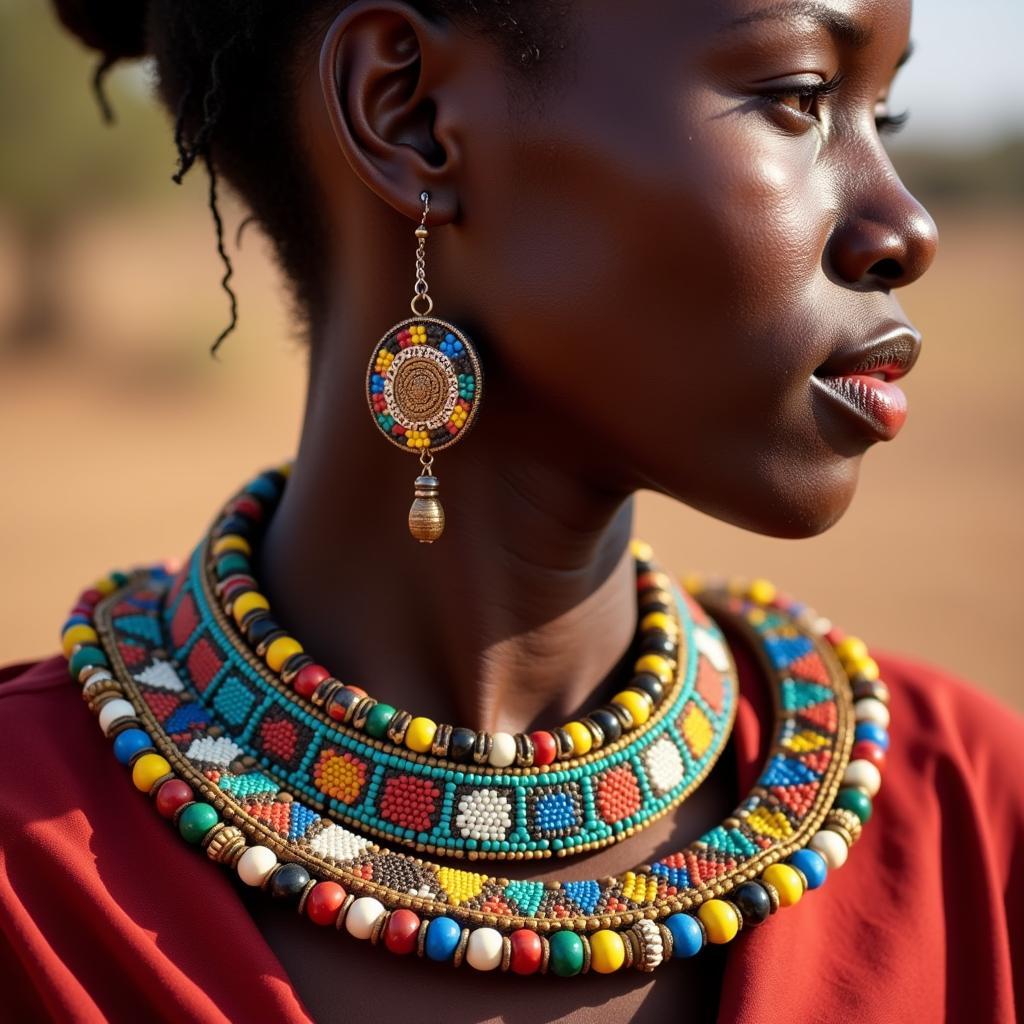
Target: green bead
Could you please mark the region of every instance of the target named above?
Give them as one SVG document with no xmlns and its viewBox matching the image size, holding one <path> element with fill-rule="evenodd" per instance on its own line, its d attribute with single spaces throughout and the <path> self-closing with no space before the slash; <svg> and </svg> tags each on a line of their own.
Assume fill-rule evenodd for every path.
<svg viewBox="0 0 1024 1024">
<path fill-rule="evenodd" d="M 195 844 L 199 843 L 207 833 L 218 821 L 218 813 L 212 805 L 202 802 L 197 802 L 188 806 L 182 811 L 178 820 L 178 828 L 181 835 L 186 841 Z"/>
<path fill-rule="evenodd" d="M 368 716 L 365 725 L 365 731 L 374 738 L 381 739 L 386 735 L 387 727 L 396 710 L 393 706 L 383 703 L 379 703 L 373 707 Z"/>
<path fill-rule="evenodd" d="M 855 788 L 841 789 L 833 806 L 850 810 L 857 814 L 862 824 L 867 822 L 871 818 L 872 812 L 872 801 L 862 790 Z"/>
<path fill-rule="evenodd" d="M 576 933 L 568 931 L 560 931 L 553 934 L 549 940 L 550 953 L 549 970 L 558 977 L 570 977 L 579 974 L 582 969 L 584 960 L 584 952 L 582 940 Z"/>
<path fill-rule="evenodd" d="M 73 654 L 69 662 L 69 671 L 72 677 L 77 680 L 81 670 L 87 666 L 96 666 L 109 667 L 109 663 L 106 655 L 102 649 L 94 646 L 85 646 Z"/>
</svg>

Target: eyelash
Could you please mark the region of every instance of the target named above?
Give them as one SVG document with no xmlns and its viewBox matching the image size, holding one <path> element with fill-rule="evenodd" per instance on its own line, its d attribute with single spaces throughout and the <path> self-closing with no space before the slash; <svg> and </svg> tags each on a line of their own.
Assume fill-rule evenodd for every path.
<svg viewBox="0 0 1024 1024">
<path fill-rule="evenodd" d="M 770 102 L 785 105 L 783 101 L 790 98 L 810 99 L 816 102 L 822 98 L 836 92 L 842 84 L 844 77 L 842 72 L 837 72 L 831 79 L 817 84 L 765 94 L 765 98 Z M 875 119 L 876 129 L 881 134 L 893 134 L 901 130 L 909 120 L 909 110 L 894 115 L 890 114 L 879 115 Z M 814 116 L 807 112 L 794 110 L 804 116 Z"/>
</svg>

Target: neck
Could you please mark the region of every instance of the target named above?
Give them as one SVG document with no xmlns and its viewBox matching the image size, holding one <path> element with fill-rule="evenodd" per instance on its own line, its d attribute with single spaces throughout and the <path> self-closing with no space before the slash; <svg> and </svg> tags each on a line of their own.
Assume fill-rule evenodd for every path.
<svg viewBox="0 0 1024 1024">
<path fill-rule="evenodd" d="M 450 724 L 514 732 L 567 720 L 586 705 L 610 675 L 619 675 L 636 625 L 634 572 L 628 544 L 632 526 L 632 498 L 593 487 L 538 453 L 558 446 L 532 436 L 536 428 L 515 396 L 504 396 L 499 382 L 491 384 L 477 423 L 463 442 L 436 455 L 434 471 L 439 478 L 448 527 L 435 544 L 418 544 L 405 525 L 419 463 L 378 436 L 370 421 L 361 387 L 365 366 L 354 363 L 370 356 L 356 339 L 377 337 L 380 326 L 339 342 L 335 331 L 328 352 L 315 359 L 302 441 L 289 484 L 264 541 L 259 572 L 277 617 L 331 673 L 391 704 Z"/>
</svg>

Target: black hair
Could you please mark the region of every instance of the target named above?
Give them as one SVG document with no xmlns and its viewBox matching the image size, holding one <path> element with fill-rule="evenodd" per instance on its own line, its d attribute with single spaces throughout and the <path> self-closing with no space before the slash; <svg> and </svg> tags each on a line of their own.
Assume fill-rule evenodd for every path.
<svg viewBox="0 0 1024 1024">
<path fill-rule="evenodd" d="M 230 321 L 211 346 L 212 354 L 237 324 L 237 300 L 230 284 L 233 268 L 224 243 L 224 228 L 217 202 L 218 174 L 222 171 L 252 210 L 239 229 L 255 218 L 274 242 L 275 252 L 309 328 L 326 308 L 326 285 L 319 270 L 326 248 L 315 185 L 305 164 L 293 114 L 298 52 L 311 52 L 330 22 L 349 0 L 53 0 L 61 22 L 87 45 L 102 53 L 92 81 L 104 119 L 114 120 L 103 86 L 105 73 L 120 60 L 151 55 L 155 60 L 161 99 L 173 116 L 178 165 L 171 179 L 179 184 L 198 159 L 209 175 L 208 201 L 216 232 L 216 247 L 225 268 L 221 283 L 230 300 Z M 491 38 L 513 72 L 520 73 L 544 63 L 555 40 L 554 27 L 566 13 L 538 0 L 420 0 L 413 5 L 427 16 L 448 17 Z"/>
</svg>

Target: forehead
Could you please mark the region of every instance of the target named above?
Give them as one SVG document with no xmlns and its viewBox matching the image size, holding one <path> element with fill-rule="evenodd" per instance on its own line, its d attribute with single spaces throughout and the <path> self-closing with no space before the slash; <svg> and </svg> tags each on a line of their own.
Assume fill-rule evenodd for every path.
<svg viewBox="0 0 1024 1024">
<path fill-rule="evenodd" d="M 768 33 L 780 27 L 790 27 L 795 30 L 817 30 L 828 32 L 839 42 L 856 47 L 863 47 L 882 36 L 890 38 L 895 34 L 905 35 L 909 28 L 912 0 L 721 0 L 708 4 L 701 4 L 709 20 L 717 29 Z"/>
</svg>

